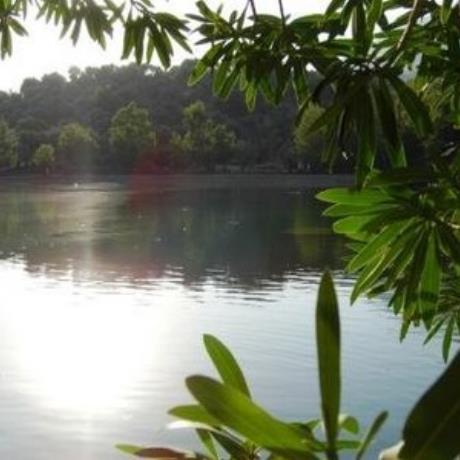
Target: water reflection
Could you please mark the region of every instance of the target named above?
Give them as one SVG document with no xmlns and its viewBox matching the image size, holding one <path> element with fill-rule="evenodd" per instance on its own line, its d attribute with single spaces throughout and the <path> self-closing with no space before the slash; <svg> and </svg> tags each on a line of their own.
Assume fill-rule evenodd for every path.
<svg viewBox="0 0 460 460">
<path fill-rule="evenodd" d="M 168 187 L 133 183 L 44 184 L 39 187 L 13 184 L 0 186 L 0 277 L 3 286 L 0 314 L 0 457 L 12 460 L 62 458 L 69 460 L 108 460 L 125 458 L 112 448 L 118 441 L 145 444 L 164 442 L 187 446 L 189 439 L 180 433 L 165 432 L 167 408 L 189 400 L 182 381 L 189 372 L 212 373 L 199 339 L 203 333 L 213 333 L 227 342 L 239 357 L 259 401 L 275 413 L 292 420 L 317 416 L 318 400 L 314 338 L 314 306 L 319 272 L 327 265 L 340 269 L 344 243 L 331 235 L 312 192 L 299 187 L 205 187 L 196 182 Z M 344 335 L 344 406 L 368 422 L 378 409 L 388 408 L 392 416 L 373 452 L 399 438 L 400 421 L 419 393 L 428 386 L 442 367 L 438 342 L 423 350 L 423 337 L 414 331 L 402 346 L 398 340 L 399 321 L 392 317 L 378 300 L 347 309 L 351 280 L 338 276 Z"/>
<path fill-rule="evenodd" d="M 137 284 L 165 277 L 172 278 L 194 288 L 209 280 L 231 287 L 257 288 L 284 283 L 287 274 L 304 269 L 320 269 L 327 265 L 337 268 L 343 244 L 331 235 L 328 226 L 319 216 L 319 206 L 311 192 L 296 190 L 246 189 L 167 191 L 153 187 L 104 190 L 96 190 L 88 189 L 54 191 L 53 188 L 39 192 L 3 193 L 0 203 L 0 211 L 3 217 L 0 226 L 2 257 L 20 256 L 30 272 L 46 273 L 57 276 L 70 276 L 73 280 L 86 279 L 105 281 L 121 281 Z"/>
</svg>

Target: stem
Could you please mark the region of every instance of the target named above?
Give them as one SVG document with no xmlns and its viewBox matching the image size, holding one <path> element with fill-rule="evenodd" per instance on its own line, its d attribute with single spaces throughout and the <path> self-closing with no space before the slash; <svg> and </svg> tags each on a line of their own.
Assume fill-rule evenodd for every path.
<svg viewBox="0 0 460 460">
<path fill-rule="evenodd" d="M 285 26 L 286 20 L 285 12 L 284 7 L 283 0 L 278 0 L 279 8 L 282 21 L 283 27 Z"/>
<path fill-rule="evenodd" d="M 339 460 L 339 458 L 336 451 L 327 451 L 326 454 L 328 460 Z"/>
<path fill-rule="evenodd" d="M 418 16 L 418 14 L 422 4 L 422 0 L 414 0 L 412 10 L 406 27 L 395 49 L 395 52 L 392 59 L 390 60 L 390 64 L 392 64 L 398 59 L 400 54 L 408 39 L 416 23 Z"/>
<path fill-rule="evenodd" d="M 253 0 L 249 0 L 249 5 L 250 3 L 252 11 L 254 18 L 258 17 L 257 16 L 257 11 L 255 5 L 255 1 Z"/>
</svg>

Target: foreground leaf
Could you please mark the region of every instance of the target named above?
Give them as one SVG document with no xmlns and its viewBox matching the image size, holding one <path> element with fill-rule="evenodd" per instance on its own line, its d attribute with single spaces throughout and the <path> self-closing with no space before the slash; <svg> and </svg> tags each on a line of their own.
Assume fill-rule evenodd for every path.
<svg viewBox="0 0 460 460">
<path fill-rule="evenodd" d="M 184 405 L 182 406 L 177 406 L 173 408 L 168 411 L 169 414 L 178 418 L 189 421 L 203 424 L 211 426 L 219 426 L 220 422 L 214 417 L 209 414 L 202 406 L 198 405 Z"/>
<path fill-rule="evenodd" d="M 340 364 L 340 324 L 337 300 L 332 277 L 328 271 L 323 276 L 320 284 L 316 312 L 316 327 L 318 362 L 322 411 L 329 451 L 334 451 L 338 432 L 338 422 L 340 407 L 341 379 Z"/>
<path fill-rule="evenodd" d="M 182 460 L 189 459 L 194 459 L 205 460 L 209 458 L 204 455 L 197 453 L 161 447 L 154 447 L 146 448 L 137 446 L 129 445 L 117 445 L 116 447 L 121 451 L 141 458 L 156 459 Z"/>
<path fill-rule="evenodd" d="M 364 456 L 367 450 L 374 439 L 385 422 L 388 417 L 388 412 L 381 412 L 375 419 L 369 429 L 361 443 L 356 456 L 356 460 L 361 460 Z"/>
<path fill-rule="evenodd" d="M 460 353 L 458 353 L 441 377 L 435 383 L 418 402 L 412 410 L 407 420 L 403 430 L 404 445 L 399 458 L 415 460 L 439 460 L 452 459 L 460 453 L 460 438 L 459 434 L 460 420 Z"/>
<path fill-rule="evenodd" d="M 204 342 L 206 349 L 216 368 L 224 383 L 232 386 L 250 397 L 249 389 L 241 369 L 233 355 L 227 347 L 215 337 L 210 335 L 204 335 Z"/>
<path fill-rule="evenodd" d="M 200 376 L 193 376 L 186 379 L 187 386 L 192 394 L 205 408 L 208 412 L 219 420 L 224 425 L 246 437 L 258 445 L 272 452 L 294 460 L 301 458 L 308 460 L 317 458 L 312 452 L 314 445 L 304 437 L 301 431 L 275 418 L 253 402 L 245 395 L 233 387 L 225 385 L 208 377 Z"/>
</svg>

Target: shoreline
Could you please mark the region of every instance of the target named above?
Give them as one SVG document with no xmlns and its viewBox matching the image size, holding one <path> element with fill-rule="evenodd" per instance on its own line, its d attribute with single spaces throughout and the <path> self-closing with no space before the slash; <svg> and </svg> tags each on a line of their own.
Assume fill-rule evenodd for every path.
<svg viewBox="0 0 460 460">
<path fill-rule="evenodd" d="M 93 184 L 108 184 L 141 188 L 154 186 L 179 189 L 188 188 L 211 188 L 215 189 L 236 187 L 241 188 L 279 188 L 310 189 L 328 187 L 352 186 L 355 176 L 336 174 L 247 174 L 187 174 L 131 175 L 53 175 L 49 176 L 33 175 L 9 175 L 0 177 L 0 188 L 5 185 L 49 187 L 47 186 L 67 186 L 72 185 L 78 189 Z"/>
</svg>

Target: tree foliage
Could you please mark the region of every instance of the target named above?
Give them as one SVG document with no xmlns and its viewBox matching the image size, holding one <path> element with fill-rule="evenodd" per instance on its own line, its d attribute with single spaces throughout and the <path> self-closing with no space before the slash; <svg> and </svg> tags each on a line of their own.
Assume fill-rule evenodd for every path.
<svg viewBox="0 0 460 460">
<path fill-rule="evenodd" d="M 185 154 L 188 161 L 196 166 L 203 165 L 209 171 L 213 171 L 217 163 L 225 164 L 231 159 L 237 147 L 236 135 L 224 124 L 216 122 L 207 115 L 206 107 L 202 101 L 196 101 L 184 109 L 183 114 L 183 127 L 184 135 L 175 135 L 173 142 L 181 154 Z"/>
<path fill-rule="evenodd" d="M 207 117 L 217 124 L 226 126 L 237 138 L 237 149 L 222 155 L 217 152 L 212 157 L 224 168 L 226 164 L 250 168 L 269 163 L 277 165 L 278 170 L 283 170 L 296 159 L 292 140 L 293 122 L 296 111 L 295 100 L 289 96 L 278 108 L 261 101 L 251 114 L 247 111 L 240 94 L 234 93 L 225 104 L 213 95 L 210 75 L 197 86 L 187 88 L 187 79 L 193 65 L 193 61 L 187 61 L 165 72 L 156 67 L 131 65 L 122 67 L 107 66 L 82 70 L 72 67 L 67 78 L 54 74 L 46 75 L 40 79 L 25 79 L 18 93 L 0 93 L 0 114 L 18 134 L 19 169 L 26 170 L 36 149 L 43 143 L 56 145 L 59 127 L 70 122 L 77 122 L 90 128 L 95 132 L 102 151 L 93 167 L 95 172 L 129 172 L 128 166 L 123 170 L 117 153 L 112 148 L 110 142 L 110 122 L 117 112 L 131 103 L 148 110 L 150 119 L 157 137 L 162 137 L 162 171 L 174 170 L 177 160 L 186 160 L 191 168 L 204 170 L 206 165 L 193 163 L 186 155 L 175 155 L 170 142 L 173 132 L 183 136 L 186 131 L 183 124 L 183 110 L 198 100 L 205 104 Z M 312 172 L 326 171 L 319 162 L 312 162 Z M 351 171 L 352 164 L 340 165 L 342 171 Z M 315 152 L 304 150 L 306 158 Z M 62 171 L 60 165 L 56 163 L 56 172 Z"/>
<path fill-rule="evenodd" d="M 134 102 L 131 103 L 117 111 L 111 121 L 109 132 L 109 139 L 116 162 L 124 169 L 131 168 L 137 157 L 145 151 L 154 147 L 155 141 L 155 136 L 149 114 L 148 110 L 137 106 Z"/>
<path fill-rule="evenodd" d="M 212 74 L 214 92 L 227 99 L 236 87 L 243 91 L 247 107 L 254 109 L 259 95 L 275 105 L 282 102 L 290 87 L 298 100 L 300 118 L 312 103 L 323 105 L 324 111 L 310 124 L 309 133 L 325 130 L 324 162 L 332 169 L 343 152 L 355 160 L 355 188 L 326 191 L 318 197 L 331 204 L 326 214 L 337 219 L 333 229 L 349 238 L 351 252 L 348 270 L 358 275 L 351 301 L 363 295 L 390 294 L 389 306 L 402 317 L 401 337 L 405 336 L 410 326 L 423 324 L 429 332 L 427 340 L 445 325 L 443 351 L 447 359 L 455 329 L 460 333 L 460 293 L 459 288 L 460 258 L 460 153 L 458 136 L 449 142 L 431 143 L 440 124 L 456 129 L 460 123 L 460 85 L 459 81 L 460 40 L 460 0 L 331 0 L 324 14 L 288 17 L 280 0 L 280 15 L 258 14 L 256 1 L 250 0 L 246 8 L 227 13 L 221 8 L 213 9 L 200 0 L 195 11 L 188 16 L 206 50 L 191 72 L 190 83 L 195 83 Z M 326 439 L 321 445 L 311 433 L 311 428 L 288 425 L 272 417 L 232 386 L 201 377 L 188 379 L 190 392 L 214 419 L 247 438 L 242 447 L 250 450 L 256 444 L 271 452 L 274 458 L 316 458 L 317 453 L 325 452 L 326 458 L 335 460 L 338 447 L 337 388 L 325 389 L 328 396 L 322 408 Z M 61 25 L 76 41 L 83 22 L 91 38 L 103 45 L 115 22 L 122 22 L 125 32 L 124 57 L 134 54 L 138 62 L 150 60 L 155 52 L 164 66 L 169 66 L 174 40 L 185 47 L 186 21 L 156 12 L 148 0 L 117 6 L 109 2 L 99 5 L 82 1 L 68 6 L 66 2 L 40 0 L 41 14 Z M 401 458 L 450 458 L 458 453 L 458 356 L 444 375 L 414 410 L 406 425 Z M 11 54 L 11 33 L 22 35 L 26 32 L 17 18 L 26 10 L 27 0 L 4 0 L 1 8 L 0 47 L 2 55 Z M 423 162 L 408 149 L 402 130 L 405 118 L 422 148 Z M 241 454 L 241 444 L 227 436 L 224 441 L 232 457 L 254 458 L 254 450 Z M 428 107 L 426 96 L 433 87 L 441 89 L 435 112 Z M 188 458 L 163 451 L 140 452 L 131 450 L 141 456 Z M 310 69 L 320 76 L 312 90 L 309 83 Z M 208 447 L 213 432 L 210 428 L 203 436 Z M 334 351 L 325 346 L 323 352 L 335 360 Z M 204 425 L 220 426 L 208 418 Z M 415 83 L 407 82 L 409 73 Z"/>
<path fill-rule="evenodd" d="M 0 167 L 15 167 L 18 159 L 17 152 L 18 140 L 16 132 L 10 128 L 5 120 L 0 119 Z"/>
<path fill-rule="evenodd" d="M 49 173 L 55 161 L 55 150 L 53 146 L 49 144 L 41 144 L 34 153 L 31 161 L 33 166 L 40 170 L 46 172 L 44 173 Z"/>
<path fill-rule="evenodd" d="M 91 171 L 91 166 L 95 159 L 98 149 L 98 143 L 92 130 L 78 123 L 70 123 L 61 127 L 59 134 L 57 145 L 57 160 L 64 169 L 74 172 L 87 172 Z"/>
<path fill-rule="evenodd" d="M 355 160 L 356 186 L 353 190 L 332 190 L 320 195 L 321 199 L 333 204 L 327 214 L 340 219 L 333 225 L 336 231 L 349 237 L 354 255 L 347 269 L 359 274 L 351 301 L 362 295 L 374 295 L 385 292 L 391 293 L 390 307 L 402 316 L 401 338 L 405 336 L 411 325 L 424 324 L 428 331 L 449 313 L 444 352 L 447 358 L 454 328 L 459 326 L 460 298 L 449 280 L 458 278 L 460 249 L 458 220 L 460 156 L 458 141 L 423 150 L 424 162 L 413 157 L 405 144 L 401 129 L 405 117 L 414 133 L 426 146 L 435 134 L 435 120 L 425 97 L 433 86 L 442 88 L 442 96 L 437 104 L 436 114 L 445 114 L 443 120 L 455 129 L 460 111 L 460 87 L 458 83 L 459 31 L 459 2 L 419 0 L 413 2 L 336 0 L 331 2 L 324 14 L 293 18 L 253 14 L 247 21 L 246 11 L 237 11 L 229 15 L 209 8 L 205 2 L 198 2 L 201 42 L 209 45 L 209 50 L 192 70 L 191 81 L 195 82 L 212 71 L 216 93 L 226 98 L 238 81 L 249 107 L 253 109 L 258 93 L 274 104 L 283 99 L 289 84 L 297 96 L 300 108 L 299 118 L 312 102 L 324 106 L 324 111 L 310 124 L 309 133 L 325 130 L 326 147 L 323 152 L 323 160 L 331 169 L 343 152 Z M 313 90 L 309 90 L 307 69 L 312 69 L 322 77 Z M 414 83 L 408 84 L 407 73 L 412 72 Z M 449 304 L 442 294 L 448 289 Z"/>
</svg>

